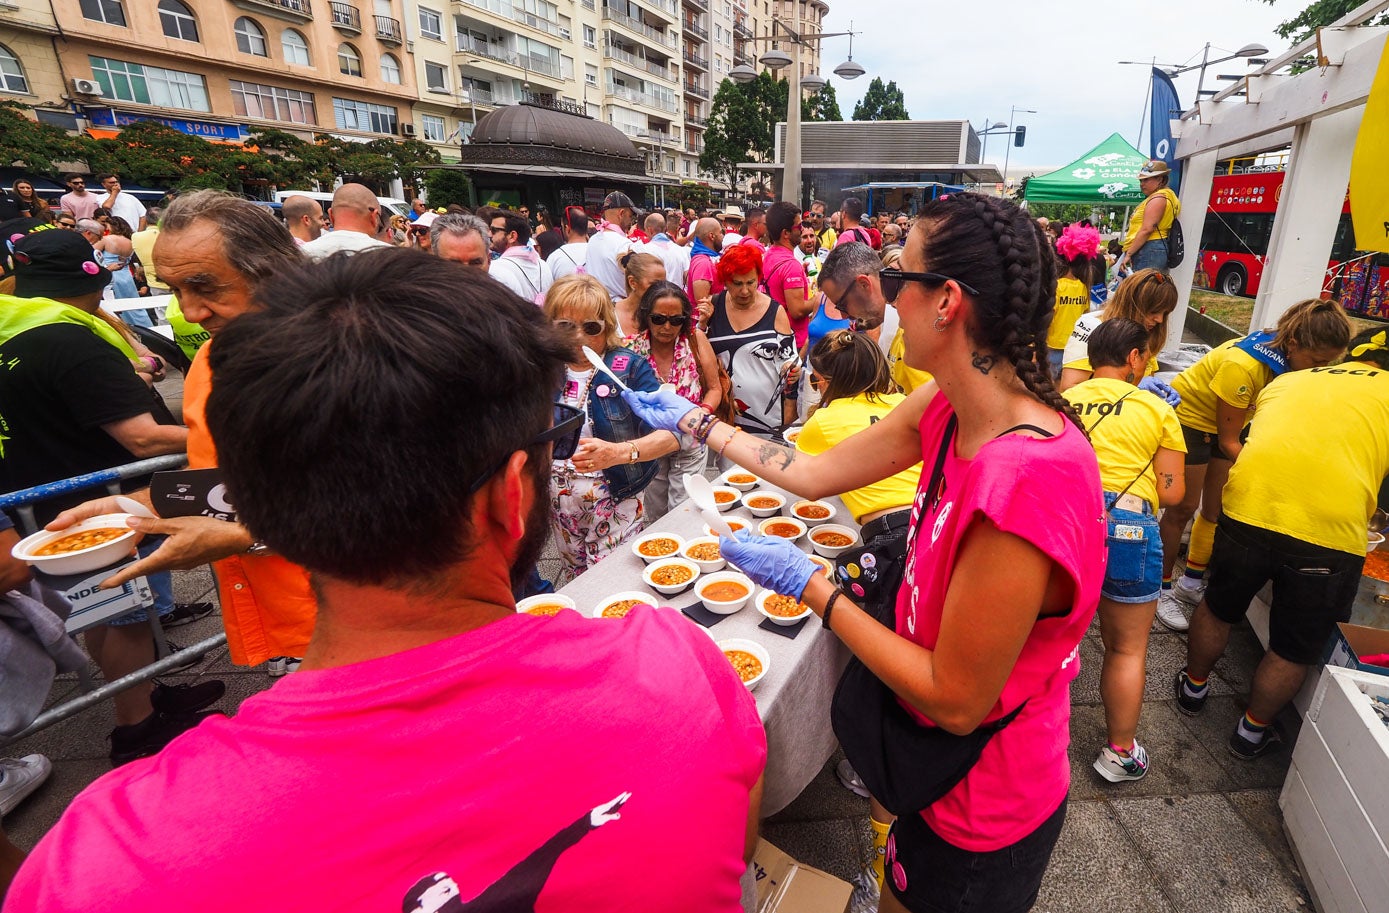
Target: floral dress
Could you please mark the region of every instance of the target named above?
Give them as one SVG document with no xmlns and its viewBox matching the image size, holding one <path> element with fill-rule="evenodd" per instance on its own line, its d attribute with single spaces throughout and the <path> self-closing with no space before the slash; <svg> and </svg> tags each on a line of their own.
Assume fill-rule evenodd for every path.
<svg viewBox="0 0 1389 913">
<path fill-rule="evenodd" d="M 682 434 L 680 450 L 660 458 L 660 469 L 643 494 L 644 505 L 647 517 L 652 520 L 657 519 L 687 499 L 683 480 L 685 475 L 702 473 L 706 464 L 707 450 L 705 446 Z M 678 394 L 697 405 L 701 403 L 704 392 L 698 364 L 688 336 L 682 336 L 676 341 L 670 376 L 661 377 L 660 369 L 651 353 L 650 333 L 642 332 L 626 338 L 624 345 L 646 359 L 662 382 L 673 384 Z"/>
</svg>

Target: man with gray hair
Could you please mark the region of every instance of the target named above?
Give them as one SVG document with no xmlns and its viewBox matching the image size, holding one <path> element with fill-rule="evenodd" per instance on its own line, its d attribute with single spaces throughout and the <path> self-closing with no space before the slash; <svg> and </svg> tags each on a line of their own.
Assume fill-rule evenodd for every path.
<svg viewBox="0 0 1389 913">
<path fill-rule="evenodd" d="M 442 259 L 455 261 L 487 272 L 490 264 L 490 252 L 489 226 L 476 216 L 458 213 L 449 213 L 436 217 L 429 227 L 430 246 L 434 255 Z"/>
<path fill-rule="evenodd" d="M 348 183 L 336 189 L 329 210 L 334 230 L 302 246 L 304 254 L 316 261 L 340 252 L 351 254 L 374 248 L 386 248 L 391 246 L 378 239 L 380 203 L 374 193 L 363 184 Z"/>
<path fill-rule="evenodd" d="M 853 329 L 873 335 L 888 359 L 892 378 L 902 392 L 909 393 L 930 379 L 930 375 L 906 365 L 904 336 L 898 322 L 895 307 L 889 309 L 883 293 L 879 272 L 883 268 L 880 255 L 865 243 L 850 241 L 835 247 L 826 259 L 819 274 L 819 288 L 841 313 L 853 321 Z"/>
<path fill-rule="evenodd" d="M 104 229 L 101 223 L 94 219 L 81 219 L 77 221 L 76 230 L 94 247 L 104 236 Z"/>
</svg>

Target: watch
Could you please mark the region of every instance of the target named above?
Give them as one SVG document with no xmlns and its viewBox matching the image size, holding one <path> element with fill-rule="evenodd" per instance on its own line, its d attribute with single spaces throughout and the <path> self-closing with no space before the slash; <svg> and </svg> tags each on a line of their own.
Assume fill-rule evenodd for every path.
<svg viewBox="0 0 1389 913">
<path fill-rule="evenodd" d="M 634 464 L 638 462 L 640 458 L 639 446 L 634 442 L 631 445 L 631 449 L 629 461 L 629 464 Z"/>
<path fill-rule="evenodd" d="M 243 554 L 254 556 L 269 554 L 272 551 L 270 547 L 260 540 L 254 540 L 248 547 Z"/>
</svg>

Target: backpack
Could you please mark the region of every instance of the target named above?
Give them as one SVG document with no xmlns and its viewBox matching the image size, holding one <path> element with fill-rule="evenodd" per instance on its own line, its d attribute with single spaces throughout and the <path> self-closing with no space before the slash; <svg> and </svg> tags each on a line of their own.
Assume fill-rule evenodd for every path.
<svg viewBox="0 0 1389 913">
<path fill-rule="evenodd" d="M 1180 265 L 1184 258 L 1184 236 L 1180 222 L 1174 218 L 1169 228 L 1166 240 L 1167 250 L 1167 260 L 1166 265 L 1168 269 L 1173 269 Z"/>
</svg>

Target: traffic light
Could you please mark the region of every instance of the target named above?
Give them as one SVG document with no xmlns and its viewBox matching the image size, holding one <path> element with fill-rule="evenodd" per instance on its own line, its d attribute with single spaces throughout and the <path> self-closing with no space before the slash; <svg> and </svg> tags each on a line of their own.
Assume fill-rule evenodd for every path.
<svg viewBox="0 0 1389 913">
<path fill-rule="evenodd" d="M 1023 147 L 1025 142 L 1026 133 L 1027 127 L 1021 125 L 1015 128 L 1014 143 L 1014 147 Z"/>
</svg>

